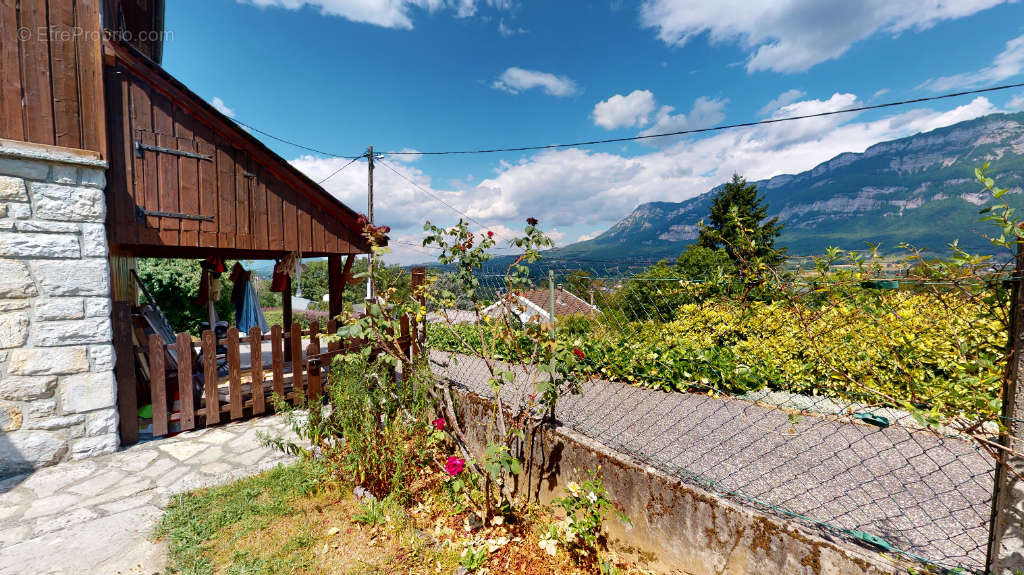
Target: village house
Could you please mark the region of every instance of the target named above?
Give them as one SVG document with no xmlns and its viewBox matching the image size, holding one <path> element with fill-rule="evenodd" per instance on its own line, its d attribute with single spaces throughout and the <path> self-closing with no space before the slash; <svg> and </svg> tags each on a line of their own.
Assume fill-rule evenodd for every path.
<svg viewBox="0 0 1024 575">
<path fill-rule="evenodd" d="M 283 290 L 284 328 L 250 343 L 249 366 L 239 363 L 238 340 L 203 343 L 208 358 L 216 345 L 234 344 L 220 357 L 231 370 L 229 378 L 220 377 L 212 360 L 199 365 L 192 340 L 167 332 L 158 315 L 141 311 L 135 258 L 243 259 L 328 258 L 332 317 L 339 312 L 347 274 L 355 255 L 369 252 L 355 213 L 161 68 L 164 2 L 160 0 L 42 0 L 34 2 L 0 2 L 0 476 L 116 450 L 139 440 L 139 407 L 152 404 L 154 435 L 166 434 L 168 421 L 158 415 L 177 406 L 181 430 L 269 411 L 267 398 L 274 390 L 296 399 L 319 379 L 319 370 L 302 363 L 306 342 L 317 343 L 318 331 L 298 332 L 292 324 L 289 289 Z M 273 362 L 264 381 L 261 347 L 273 348 Z"/>
<path fill-rule="evenodd" d="M 550 289 L 539 288 L 515 293 L 513 298 L 516 303 L 511 306 L 503 299 L 485 308 L 481 313 L 487 316 L 496 317 L 506 313 L 513 313 L 523 322 L 551 323 L 551 299 L 552 293 Z M 600 313 L 598 308 L 559 285 L 554 289 L 554 310 L 555 320 L 572 316 L 592 316 Z"/>
</svg>

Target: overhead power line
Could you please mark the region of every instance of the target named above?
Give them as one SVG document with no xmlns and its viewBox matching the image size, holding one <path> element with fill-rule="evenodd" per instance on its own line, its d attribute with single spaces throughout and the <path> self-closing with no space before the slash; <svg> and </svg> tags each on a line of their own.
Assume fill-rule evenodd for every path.
<svg viewBox="0 0 1024 575">
<path fill-rule="evenodd" d="M 556 144 L 530 146 L 444 151 L 394 151 L 384 152 L 388 155 L 428 155 L 432 156 L 482 154 L 490 153 L 532 151 L 627 142 L 718 131 L 836 115 L 914 104 L 963 96 L 1024 87 L 1024 83 L 1016 83 L 926 97 L 855 107 L 817 113 L 708 127 L 653 134 Z"/>
<path fill-rule="evenodd" d="M 470 216 L 465 212 L 453 206 L 432 192 L 424 188 L 385 162 L 378 160 L 379 164 L 385 167 L 413 186 L 434 199 L 448 208 L 464 217 L 469 221 L 483 228 L 487 228 L 487 226 Z"/>
<path fill-rule="evenodd" d="M 364 155 L 351 159 L 348 163 L 339 168 L 323 179 L 318 182 L 318 185 L 322 185 L 328 180 L 346 168 L 354 163 L 358 160 L 367 156 L 365 153 Z"/>
<path fill-rule="evenodd" d="M 253 131 L 280 142 L 302 149 L 325 156 L 355 160 L 365 156 L 365 154 L 359 155 L 344 155 L 328 152 L 301 144 L 276 136 L 235 118 L 230 119 L 240 125 Z"/>
</svg>

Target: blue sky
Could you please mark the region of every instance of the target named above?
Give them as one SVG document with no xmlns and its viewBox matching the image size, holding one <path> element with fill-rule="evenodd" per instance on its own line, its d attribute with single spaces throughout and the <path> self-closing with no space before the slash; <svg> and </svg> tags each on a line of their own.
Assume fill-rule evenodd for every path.
<svg viewBox="0 0 1024 575">
<path fill-rule="evenodd" d="M 996 0 L 778 0 L 767 2 L 663 0 L 594 2 L 490 0 L 176 0 L 167 4 L 165 67 L 203 97 L 241 121 L 281 137 L 338 155 L 360 154 L 372 143 L 377 151 L 465 149 L 546 144 L 636 135 L 799 114 L 1019 81 L 1024 70 L 1024 5 Z M 994 112 L 1024 109 L 1024 91 L 1011 91 L 882 111 L 724 132 L 703 137 L 540 152 L 438 157 L 386 156 L 382 161 L 489 229 L 506 238 L 528 216 L 538 217 L 561 246 L 604 230 L 641 203 L 654 200 L 680 201 L 706 191 L 736 171 L 753 180 L 807 169 L 840 153 Z M 377 222 L 391 224 L 398 242 L 418 242 L 423 219 L 450 224 L 460 215 L 382 166 L 375 171 Z M 366 165 L 359 161 L 328 180 L 323 186 L 359 211 L 365 209 Z M 348 162 L 262 138 L 269 146 L 319 181 Z M 403 263 L 428 260 L 431 252 L 396 242 L 394 259 Z"/>
</svg>

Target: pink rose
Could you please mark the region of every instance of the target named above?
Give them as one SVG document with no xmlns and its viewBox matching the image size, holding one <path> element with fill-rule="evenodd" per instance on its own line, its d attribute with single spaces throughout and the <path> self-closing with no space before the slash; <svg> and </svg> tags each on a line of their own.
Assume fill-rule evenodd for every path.
<svg viewBox="0 0 1024 575">
<path fill-rule="evenodd" d="M 445 420 L 442 416 L 432 421 L 432 425 L 439 431 L 443 431 L 445 424 Z"/>
<path fill-rule="evenodd" d="M 448 474 L 453 477 L 458 475 L 463 471 L 465 464 L 465 460 L 455 456 L 450 456 L 446 463 L 445 469 Z"/>
</svg>

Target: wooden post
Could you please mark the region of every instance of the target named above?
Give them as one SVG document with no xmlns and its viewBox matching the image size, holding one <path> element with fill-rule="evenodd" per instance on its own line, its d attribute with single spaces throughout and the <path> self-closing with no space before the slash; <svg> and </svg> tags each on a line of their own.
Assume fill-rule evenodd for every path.
<svg viewBox="0 0 1024 575">
<path fill-rule="evenodd" d="M 302 335 L 301 325 L 296 323 L 291 326 L 290 340 L 288 350 L 292 359 L 291 364 L 292 368 L 293 398 L 293 404 L 297 406 L 301 403 L 304 395 L 303 378 Z"/>
<path fill-rule="evenodd" d="M 216 336 L 212 329 L 202 332 L 203 363 L 205 394 L 205 411 L 206 425 L 217 424 L 220 419 L 220 410 L 219 395 L 217 383 L 218 377 L 217 367 Z"/>
<path fill-rule="evenodd" d="M 291 333 L 291 330 L 293 322 L 292 297 L 291 291 L 292 287 L 292 281 L 290 276 L 286 276 L 285 288 L 282 294 L 282 307 L 283 327 L 284 333 Z M 286 346 L 285 351 L 285 361 L 292 361 L 292 351 L 290 346 Z"/>
<path fill-rule="evenodd" d="M 168 404 L 166 392 L 165 354 L 164 343 L 160 336 L 156 334 L 150 334 L 148 341 L 149 354 L 150 384 L 152 399 L 153 437 L 163 436 L 168 433 Z"/>
<path fill-rule="evenodd" d="M 178 391 L 180 406 L 180 419 L 181 431 L 187 431 L 195 428 L 195 421 L 194 400 L 192 380 L 192 357 L 191 336 L 187 333 L 178 333 L 176 339 L 176 346 L 178 369 Z"/>
<path fill-rule="evenodd" d="M 119 424 L 121 447 L 126 447 L 137 443 L 139 439 L 138 410 L 138 399 L 137 395 L 135 357 L 132 340 L 132 327 L 130 303 L 126 301 L 113 302 L 112 311 L 112 319 L 116 360 L 115 372 L 117 381 Z"/>
<path fill-rule="evenodd" d="M 228 329 L 226 341 L 229 372 L 229 393 L 230 419 L 237 419 L 243 417 L 243 405 L 241 387 L 240 353 L 239 346 L 239 333 L 237 327 L 232 327 Z"/>
<path fill-rule="evenodd" d="M 340 255 L 330 255 L 328 258 L 328 286 L 329 308 L 329 315 L 332 320 L 342 313 L 342 296 L 344 288 L 342 265 Z"/>
<path fill-rule="evenodd" d="M 253 414 L 256 415 L 266 412 L 264 386 L 264 374 L 262 362 L 262 332 L 258 326 L 254 326 L 249 330 L 250 348 L 250 354 L 251 390 L 253 405 Z"/>
<path fill-rule="evenodd" d="M 285 399 L 284 380 L 284 343 L 281 326 L 275 325 L 271 327 L 272 340 L 271 338 L 272 356 L 273 388 L 276 395 L 280 397 L 282 401 Z"/>
<path fill-rule="evenodd" d="M 1018 246 L 1015 271 L 1012 288 L 1010 339 L 1010 352 L 1006 376 L 1003 383 L 1003 409 L 1002 413 L 1005 429 L 999 441 L 1007 450 L 1000 453 L 1001 461 L 997 464 L 993 500 L 986 573 L 997 575 L 1016 575 L 1024 572 L 1024 482 L 1020 478 L 1024 473 L 1024 457 L 1015 454 L 1024 453 L 1024 284 L 1024 243 Z"/>
</svg>

